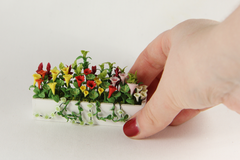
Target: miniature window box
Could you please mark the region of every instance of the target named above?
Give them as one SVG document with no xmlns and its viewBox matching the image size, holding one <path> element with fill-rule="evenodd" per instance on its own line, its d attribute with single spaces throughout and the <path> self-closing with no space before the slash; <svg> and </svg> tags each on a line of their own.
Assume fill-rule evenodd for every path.
<svg viewBox="0 0 240 160">
<path fill-rule="evenodd" d="M 126 74 L 124 71 L 126 67 L 122 68 L 113 66 L 115 63 L 106 62 L 99 65 L 99 69 L 94 65 L 90 70 L 88 59 L 92 58 L 87 56 L 88 51 L 81 50 L 82 56 L 77 57 L 73 64 L 66 66 L 60 62 L 59 69 L 55 66 L 52 70 L 49 62 L 47 65 L 46 70 L 43 70 L 43 62 L 38 66 L 38 70 L 33 74 L 34 82 L 29 89 L 33 89 L 34 94 L 32 101 L 34 118 L 54 122 L 72 122 L 73 124 L 88 125 L 112 125 L 121 126 L 134 114 L 144 107 L 147 97 L 147 86 L 138 82 L 136 71 L 134 74 L 130 73 Z M 80 63 L 76 62 L 81 59 L 84 61 Z M 106 63 L 109 68 L 104 68 Z"/>
</svg>

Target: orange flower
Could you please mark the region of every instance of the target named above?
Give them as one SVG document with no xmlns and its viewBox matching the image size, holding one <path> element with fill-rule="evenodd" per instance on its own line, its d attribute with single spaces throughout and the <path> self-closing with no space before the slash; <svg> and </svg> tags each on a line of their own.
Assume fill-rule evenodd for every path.
<svg viewBox="0 0 240 160">
<path fill-rule="evenodd" d="M 41 75 L 43 80 L 44 80 L 45 75 L 47 72 L 48 71 L 41 70 L 37 72 L 37 73 Z"/>
<path fill-rule="evenodd" d="M 37 79 L 35 80 L 38 84 L 38 88 L 40 89 L 41 83 L 44 81 L 41 79 Z"/>
</svg>

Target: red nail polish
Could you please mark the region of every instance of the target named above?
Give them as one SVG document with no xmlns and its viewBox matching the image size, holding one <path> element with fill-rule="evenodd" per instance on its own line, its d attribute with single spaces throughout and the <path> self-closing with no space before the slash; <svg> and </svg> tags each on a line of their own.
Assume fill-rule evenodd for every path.
<svg viewBox="0 0 240 160">
<path fill-rule="evenodd" d="M 126 136 L 131 137 L 135 136 L 139 133 L 139 129 L 138 129 L 136 121 L 136 117 L 132 119 L 131 119 L 124 124 L 123 129 L 124 132 Z"/>
</svg>

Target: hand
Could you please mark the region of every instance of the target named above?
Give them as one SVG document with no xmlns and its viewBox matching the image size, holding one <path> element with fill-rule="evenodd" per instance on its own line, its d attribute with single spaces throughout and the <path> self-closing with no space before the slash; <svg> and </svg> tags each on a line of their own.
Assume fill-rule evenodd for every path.
<svg viewBox="0 0 240 160">
<path fill-rule="evenodd" d="M 147 46 L 145 50 L 140 54 L 130 71 L 132 74 L 137 70 L 139 81 L 149 86 L 148 89 L 148 101 L 144 108 L 137 113 L 125 124 L 123 129 L 125 134 L 129 137 L 136 138 L 144 138 L 152 135 L 164 129 L 169 125 L 178 125 L 183 123 L 197 115 L 201 111 L 217 105 L 223 103 L 230 108 L 239 112 L 240 101 L 235 97 L 240 94 L 239 83 L 240 81 L 239 72 L 237 76 L 237 71 L 240 66 L 239 61 L 239 56 L 240 52 L 234 52 L 240 50 L 239 46 L 224 46 L 226 37 L 222 38 L 225 25 L 215 21 L 207 20 L 188 20 L 161 34 Z M 231 47 L 235 47 L 232 53 L 224 52 L 232 50 Z"/>
</svg>

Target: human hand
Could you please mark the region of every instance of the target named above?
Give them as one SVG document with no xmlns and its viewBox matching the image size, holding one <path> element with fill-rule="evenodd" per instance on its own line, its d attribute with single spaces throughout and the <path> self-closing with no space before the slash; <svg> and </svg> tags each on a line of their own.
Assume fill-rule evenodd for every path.
<svg viewBox="0 0 240 160">
<path fill-rule="evenodd" d="M 169 125 L 179 125 L 194 117 L 201 111 L 217 105 L 223 103 L 230 108 L 239 112 L 240 101 L 235 97 L 240 93 L 239 86 L 240 76 L 236 75 L 238 67 L 240 66 L 238 60 L 240 55 L 233 53 L 228 55 L 228 51 L 232 51 L 228 46 L 224 46 L 224 41 L 222 41 L 220 32 L 224 29 L 219 22 L 208 20 L 188 20 L 161 34 L 147 46 L 145 50 L 140 54 L 130 71 L 132 74 L 137 70 L 139 80 L 148 86 L 148 95 L 149 100 L 143 109 L 134 115 L 123 127 L 124 132 L 128 137 L 137 138 L 144 138 L 152 135 L 164 129 Z M 240 48 L 235 48 L 235 50 L 240 51 Z"/>
</svg>

